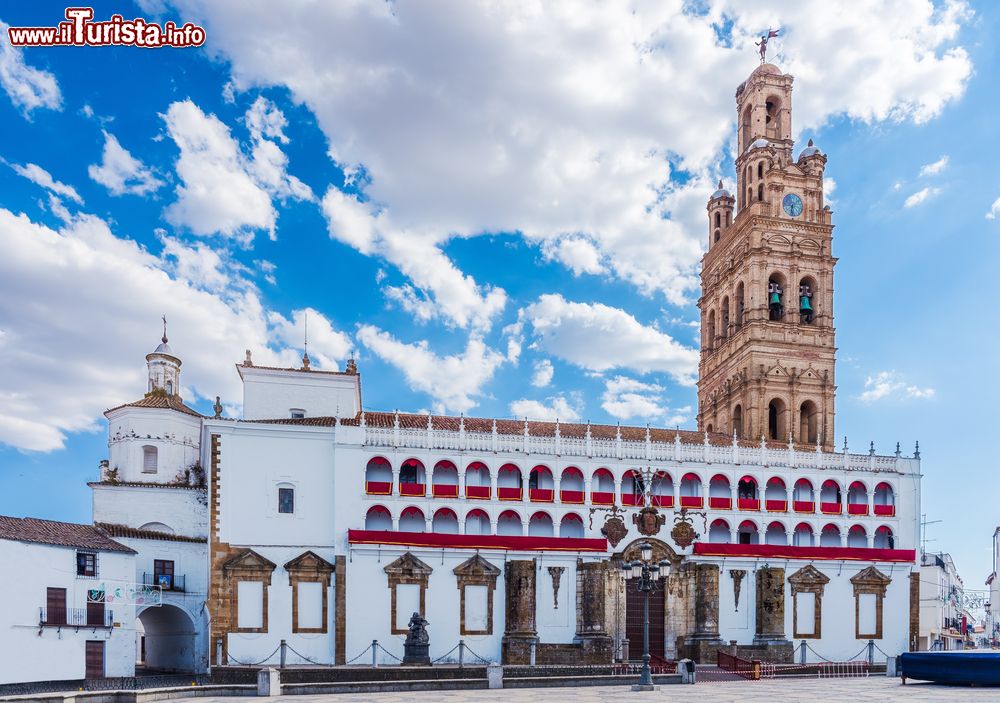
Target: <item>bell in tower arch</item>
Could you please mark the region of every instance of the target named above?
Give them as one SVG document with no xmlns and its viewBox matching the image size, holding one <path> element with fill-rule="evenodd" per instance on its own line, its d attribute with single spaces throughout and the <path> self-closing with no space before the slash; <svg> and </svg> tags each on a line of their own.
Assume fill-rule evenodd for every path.
<svg viewBox="0 0 1000 703">
<path fill-rule="evenodd" d="M 799 294 L 800 298 L 800 313 L 802 317 L 802 321 L 807 324 L 813 323 L 814 310 L 811 301 L 812 294 L 811 287 L 807 283 L 800 286 Z"/>
<path fill-rule="evenodd" d="M 770 319 L 774 321 L 780 320 L 783 315 L 782 290 L 781 284 L 773 280 L 769 282 L 768 297 Z"/>
</svg>

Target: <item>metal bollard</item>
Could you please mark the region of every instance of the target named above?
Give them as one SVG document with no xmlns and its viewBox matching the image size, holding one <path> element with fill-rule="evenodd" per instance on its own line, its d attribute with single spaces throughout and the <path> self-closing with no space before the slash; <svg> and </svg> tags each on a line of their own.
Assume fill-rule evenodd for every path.
<svg viewBox="0 0 1000 703">
<path fill-rule="evenodd" d="M 378 640 L 373 640 L 371 645 L 372 651 L 372 668 L 378 668 L 377 658 Z"/>
<path fill-rule="evenodd" d="M 874 640 L 869 640 L 867 645 L 868 651 L 868 656 L 867 658 L 869 666 L 873 664 L 874 654 Z"/>
<path fill-rule="evenodd" d="M 280 639 L 280 661 L 279 668 L 283 669 L 286 665 L 287 649 L 287 644 L 285 639 Z"/>
<path fill-rule="evenodd" d="M 459 668 L 464 668 L 464 654 L 465 646 L 464 639 L 460 639 L 459 644 L 459 649 L 458 662 Z"/>
<path fill-rule="evenodd" d="M 804 640 L 800 642 L 800 664 L 807 664 L 807 656 L 806 643 Z"/>
</svg>

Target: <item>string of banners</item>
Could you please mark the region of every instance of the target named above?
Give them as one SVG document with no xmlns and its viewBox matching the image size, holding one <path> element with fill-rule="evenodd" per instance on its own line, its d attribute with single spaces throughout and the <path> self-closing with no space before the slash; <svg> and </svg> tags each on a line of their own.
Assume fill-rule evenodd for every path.
<svg viewBox="0 0 1000 703">
<path fill-rule="evenodd" d="M 162 605 L 162 587 L 158 585 L 153 585 L 125 582 L 102 582 L 100 585 L 87 589 L 87 602 L 111 604 L 124 604 L 146 606 L 157 606 Z"/>
</svg>

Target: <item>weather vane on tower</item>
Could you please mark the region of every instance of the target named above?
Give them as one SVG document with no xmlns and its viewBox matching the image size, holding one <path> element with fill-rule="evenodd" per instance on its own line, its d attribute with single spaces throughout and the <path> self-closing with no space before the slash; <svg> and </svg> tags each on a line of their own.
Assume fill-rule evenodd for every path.
<svg viewBox="0 0 1000 703">
<path fill-rule="evenodd" d="M 768 42 L 771 38 L 775 38 L 779 35 L 780 29 L 776 30 L 772 30 L 769 28 L 766 35 L 762 35 L 759 42 L 755 42 L 755 46 L 759 46 L 759 52 L 761 63 L 762 64 L 766 62 L 766 54 Z"/>
</svg>

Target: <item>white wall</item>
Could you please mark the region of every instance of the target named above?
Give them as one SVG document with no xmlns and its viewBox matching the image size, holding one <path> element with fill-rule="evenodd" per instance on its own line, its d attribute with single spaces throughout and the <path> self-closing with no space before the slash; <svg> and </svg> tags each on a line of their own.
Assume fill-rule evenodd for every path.
<svg viewBox="0 0 1000 703">
<path fill-rule="evenodd" d="M 118 468 L 120 481 L 132 482 L 169 483 L 175 481 L 178 472 L 197 463 L 200 456 L 199 442 L 202 420 L 198 417 L 167 409 L 141 408 L 127 406 L 109 413 L 109 468 Z M 157 447 L 157 473 L 144 473 L 143 468 L 143 449 L 147 445 Z"/>
<path fill-rule="evenodd" d="M 238 367 L 243 379 L 243 416 L 250 420 L 269 419 L 290 417 L 290 408 L 304 409 L 307 417 L 354 417 L 360 410 L 359 375 L 268 369 L 242 366 Z"/>
<path fill-rule="evenodd" d="M 190 488 L 153 486 L 119 486 L 94 484 L 92 488 L 94 521 L 128 526 L 138 528 L 149 523 L 160 523 L 172 528 L 173 534 L 192 537 L 208 537 L 207 503 L 206 490 Z"/>
<path fill-rule="evenodd" d="M 86 590 L 104 582 L 133 582 L 135 569 L 133 555 L 113 552 L 98 552 L 99 580 L 76 577 L 75 549 L 63 547 L 0 540 L 0 563 L 6 565 L 6 578 L 0 578 L 0 667 L 0 683 L 48 680 L 83 679 L 85 671 L 85 644 L 87 640 L 105 640 L 105 670 L 107 676 L 131 676 L 134 672 L 134 607 L 118 604 L 109 605 L 116 628 L 39 627 L 39 609 L 46 606 L 47 587 L 65 588 L 67 592 L 67 609 L 86 608 Z"/>
</svg>

